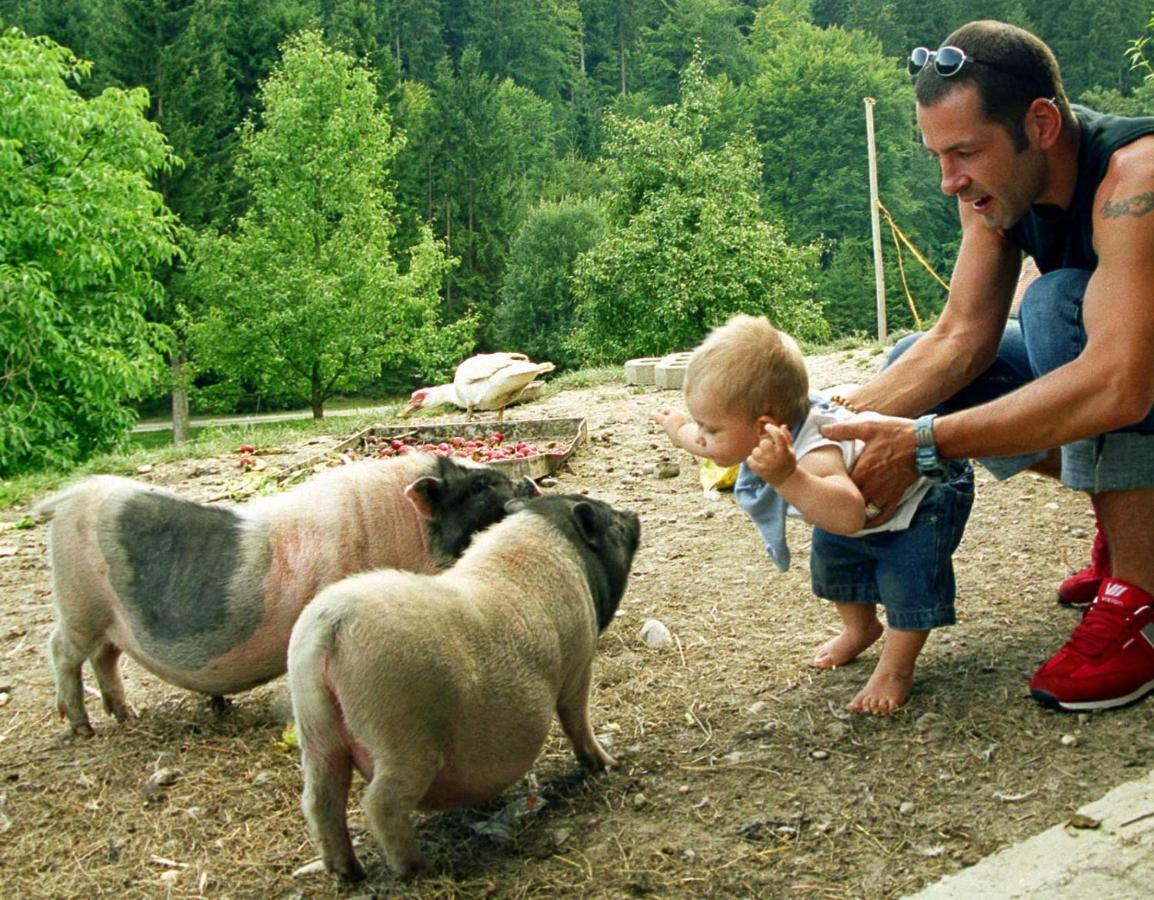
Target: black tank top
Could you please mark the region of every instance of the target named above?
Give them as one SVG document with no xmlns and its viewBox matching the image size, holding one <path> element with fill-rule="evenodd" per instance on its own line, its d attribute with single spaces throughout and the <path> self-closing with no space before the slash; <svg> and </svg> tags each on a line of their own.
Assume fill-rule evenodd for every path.
<svg viewBox="0 0 1154 900">
<path fill-rule="evenodd" d="M 1102 114 L 1082 106 L 1071 105 L 1081 128 L 1076 187 L 1070 207 L 1053 215 L 1042 214 L 1033 208 L 1006 233 L 1009 240 L 1035 259 L 1041 273 L 1061 268 L 1095 269 L 1099 260 L 1093 248 L 1092 217 L 1094 196 L 1106 172 L 1111 157 L 1115 151 L 1140 137 L 1154 132 L 1154 117 L 1128 118 Z"/>
</svg>

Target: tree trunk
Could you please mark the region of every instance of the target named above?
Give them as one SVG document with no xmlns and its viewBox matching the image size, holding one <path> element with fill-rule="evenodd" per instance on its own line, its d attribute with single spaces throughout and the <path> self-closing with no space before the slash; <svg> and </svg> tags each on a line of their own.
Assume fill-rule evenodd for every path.
<svg viewBox="0 0 1154 900">
<path fill-rule="evenodd" d="M 186 362 L 182 350 L 178 349 L 173 352 L 170 362 L 170 370 L 172 381 L 171 403 L 172 409 L 172 437 L 174 446 L 181 446 L 188 442 L 189 436 L 189 400 L 187 382 Z"/>
<path fill-rule="evenodd" d="M 319 362 L 314 362 L 312 367 L 311 380 L 310 404 L 314 420 L 322 420 L 324 416 L 321 376 Z"/>
<path fill-rule="evenodd" d="M 626 66 L 626 50 L 624 41 L 624 37 L 622 37 L 619 48 L 620 84 L 620 92 L 622 96 L 627 95 Z"/>
</svg>

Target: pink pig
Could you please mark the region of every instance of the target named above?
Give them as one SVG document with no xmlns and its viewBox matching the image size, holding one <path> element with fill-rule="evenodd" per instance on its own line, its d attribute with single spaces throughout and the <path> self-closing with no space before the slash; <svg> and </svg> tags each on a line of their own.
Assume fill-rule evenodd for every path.
<svg viewBox="0 0 1154 900">
<path fill-rule="evenodd" d="M 539 494 L 531 479 L 516 483 L 492 468 L 416 453 L 392 459 L 367 461 L 328 470 L 288 492 L 228 508 L 198 504 L 163 489 L 112 476 L 89 477 L 42 501 L 33 513 L 51 518 L 49 538 L 57 623 L 48 644 L 55 672 L 57 708 L 76 734 L 93 734 L 83 702 L 81 667 L 86 658 L 96 673 L 106 710 L 121 721 L 131 718 L 117 662 L 123 652 L 168 683 L 217 697 L 253 687 L 285 673 L 290 631 L 303 609 L 322 588 L 351 574 L 385 566 L 429 574 L 459 556 L 475 533 L 503 517 L 507 500 Z"/>
</svg>

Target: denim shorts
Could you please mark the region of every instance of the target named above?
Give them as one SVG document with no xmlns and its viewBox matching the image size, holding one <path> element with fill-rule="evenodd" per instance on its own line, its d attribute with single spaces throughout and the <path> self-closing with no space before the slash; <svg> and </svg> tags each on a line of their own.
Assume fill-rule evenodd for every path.
<svg viewBox="0 0 1154 900">
<path fill-rule="evenodd" d="M 1018 320 L 1008 321 L 995 362 L 981 376 L 933 411 L 944 414 L 989 402 L 1077 358 L 1087 343 L 1082 314 L 1082 300 L 1091 272 L 1077 269 L 1059 269 L 1039 277 L 1029 286 L 1022 303 Z M 1154 409 L 1143 421 L 1113 432 L 1073 442 L 1062 447 L 1062 481 L 1067 487 L 1092 493 L 1154 487 Z M 1023 470 L 1045 458 L 1046 452 L 979 460 L 997 479 L 1004 479 Z M 889 356 L 892 363 L 921 336 L 912 335 L 900 341 Z"/>
<path fill-rule="evenodd" d="M 881 603 L 885 606 L 887 626 L 900 630 L 919 630 L 954 624 L 956 586 L 952 557 L 963 535 L 974 500 L 973 468 L 965 461 L 953 461 L 950 478 L 931 487 L 921 501 L 908 529 L 856 537 L 836 535 L 814 527 L 810 563 L 813 592 L 819 597 L 838 603 Z"/>
</svg>

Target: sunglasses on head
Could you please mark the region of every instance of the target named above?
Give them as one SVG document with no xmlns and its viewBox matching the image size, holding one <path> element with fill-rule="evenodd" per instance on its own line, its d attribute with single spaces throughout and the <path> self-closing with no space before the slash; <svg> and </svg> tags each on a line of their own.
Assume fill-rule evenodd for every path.
<svg viewBox="0 0 1154 900">
<path fill-rule="evenodd" d="M 1013 72 L 1012 68 L 990 61 L 980 60 L 967 54 L 959 47 L 947 45 L 935 50 L 922 46 L 916 47 L 910 52 L 907 62 L 908 74 L 917 75 L 932 62 L 936 73 L 942 77 L 950 77 L 958 73 L 967 61 L 989 66 L 998 70 Z"/>
</svg>

